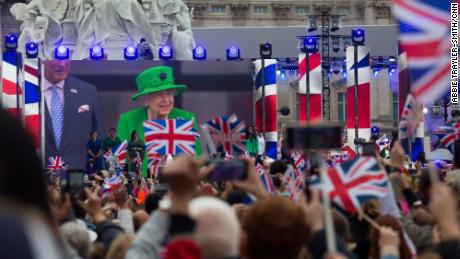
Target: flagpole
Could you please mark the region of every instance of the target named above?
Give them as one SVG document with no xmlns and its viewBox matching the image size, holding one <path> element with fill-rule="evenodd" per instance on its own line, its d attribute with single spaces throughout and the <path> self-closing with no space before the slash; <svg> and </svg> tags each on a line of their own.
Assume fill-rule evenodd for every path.
<svg viewBox="0 0 460 259">
<path fill-rule="evenodd" d="M 256 109 L 257 97 L 256 86 L 257 72 L 254 65 L 253 69 L 254 73 L 253 78 L 253 93 L 252 104 L 253 112 L 252 116 L 253 124 L 254 126 L 256 123 L 256 114 L 257 110 Z"/>
<path fill-rule="evenodd" d="M 333 224 L 332 211 L 330 199 L 328 192 L 323 190 L 322 192 L 322 197 L 324 208 L 324 219 L 326 235 L 326 241 L 328 252 L 332 253 L 336 251 L 336 245 L 334 225 Z M 321 184 L 325 184 L 327 180 L 327 172 L 325 164 L 324 159 L 317 154 L 315 154 L 320 163 L 320 178 Z"/>
<path fill-rule="evenodd" d="M 309 72 L 310 68 L 309 60 L 310 56 L 308 50 L 306 53 L 306 70 L 305 68 L 306 74 L 306 124 L 308 125 L 310 121 L 310 70 Z"/>
<path fill-rule="evenodd" d="M 359 151 L 359 147 L 356 141 L 357 141 L 359 137 L 358 128 L 358 122 L 359 118 L 358 111 L 358 46 L 355 42 L 354 45 L 354 95 L 355 125 L 355 144 L 356 152 L 357 156 L 359 154 L 358 149 Z"/>
<path fill-rule="evenodd" d="M 39 73 L 38 83 L 40 95 L 40 138 L 41 142 L 40 149 L 41 157 L 43 166 L 46 166 L 45 147 L 45 103 L 42 85 L 42 78 L 44 78 L 44 69 L 42 69 L 42 65 L 41 60 L 42 59 L 38 58 L 38 66 L 37 66 Z"/>
</svg>

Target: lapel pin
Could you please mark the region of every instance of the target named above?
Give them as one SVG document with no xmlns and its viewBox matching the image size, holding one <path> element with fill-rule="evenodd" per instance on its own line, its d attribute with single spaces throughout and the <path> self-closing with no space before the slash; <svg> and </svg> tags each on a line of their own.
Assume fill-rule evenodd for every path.
<svg viewBox="0 0 460 259">
<path fill-rule="evenodd" d="M 69 91 L 71 91 L 71 93 L 77 94 L 78 93 L 77 89 L 73 89 L 73 88 Z"/>
</svg>

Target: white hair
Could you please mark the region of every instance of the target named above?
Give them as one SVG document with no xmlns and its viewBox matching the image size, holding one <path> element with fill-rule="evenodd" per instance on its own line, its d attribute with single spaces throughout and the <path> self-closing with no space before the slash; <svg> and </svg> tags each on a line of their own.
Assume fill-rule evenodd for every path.
<svg viewBox="0 0 460 259">
<path fill-rule="evenodd" d="M 68 222 L 60 226 L 60 232 L 62 237 L 65 238 L 69 245 L 73 247 L 78 253 L 82 258 L 88 258 L 90 250 L 90 238 L 87 229 L 83 226 L 75 222 Z"/>
<path fill-rule="evenodd" d="M 189 205 L 189 214 L 197 223 L 194 235 L 197 242 L 201 247 L 204 259 L 211 258 L 236 257 L 239 255 L 239 249 L 240 227 L 235 211 L 226 203 L 216 198 L 208 197 L 200 197 L 191 201 Z"/>
</svg>

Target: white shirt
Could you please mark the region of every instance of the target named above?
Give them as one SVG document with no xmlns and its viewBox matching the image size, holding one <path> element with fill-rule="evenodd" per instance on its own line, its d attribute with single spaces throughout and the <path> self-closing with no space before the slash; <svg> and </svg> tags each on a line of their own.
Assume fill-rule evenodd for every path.
<svg viewBox="0 0 460 259">
<path fill-rule="evenodd" d="M 264 138 L 262 134 L 258 134 L 258 155 L 263 155 L 265 150 L 265 142 Z"/>
</svg>

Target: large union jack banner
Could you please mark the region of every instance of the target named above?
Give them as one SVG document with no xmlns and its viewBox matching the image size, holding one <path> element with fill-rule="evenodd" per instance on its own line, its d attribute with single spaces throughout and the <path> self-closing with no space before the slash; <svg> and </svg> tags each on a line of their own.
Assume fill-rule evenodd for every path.
<svg viewBox="0 0 460 259">
<path fill-rule="evenodd" d="M 245 144 L 246 139 L 244 130 L 245 128 L 245 123 L 239 120 L 235 114 L 228 116 L 216 117 L 204 123 L 209 131 L 211 138 L 215 145 L 218 152 L 232 154 L 239 153 L 237 154 L 242 154 L 246 151 Z"/>
<path fill-rule="evenodd" d="M 448 91 L 450 76 L 450 42 L 449 38 L 450 28 L 449 10 L 451 1 L 443 0 L 394 0 L 393 12 L 400 25 L 400 41 L 402 50 L 407 53 L 407 61 L 411 82 L 411 91 L 417 100 L 429 104 L 436 100 Z"/>
<path fill-rule="evenodd" d="M 388 190 L 388 180 L 386 172 L 380 167 L 376 158 L 363 156 L 357 159 L 338 164 L 334 167 L 329 169 L 325 182 L 321 184 L 323 188 L 321 189 L 328 192 L 331 200 L 346 211 L 353 214 L 360 206 L 362 204 L 373 198 L 380 198 L 386 195 Z M 313 186 L 319 187 L 320 186 L 319 182 L 315 182 Z"/>
<path fill-rule="evenodd" d="M 439 140 L 437 147 L 440 148 L 445 148 L 451 151 L 453 151 L 453 144 L 456 140 L 460 138 L 460 123 L 454 123 L 453 125 L 441 126 L 434 130 L 433 133 L 438 136 Z"/>
<path fill-rule="evenodd" d="M 166 120 L 148 120 L 144 121 L 144 129 L 145 141 L 148 152 L 153 152 L 162 155 L 169 155 L 167 154 L 175 155 L 184 154 L 191 155 L 195 155 L 195 142 L 198 137 L 198 133 L 194 127 L 193 120 L 171 119 Z"/>
</svg>

